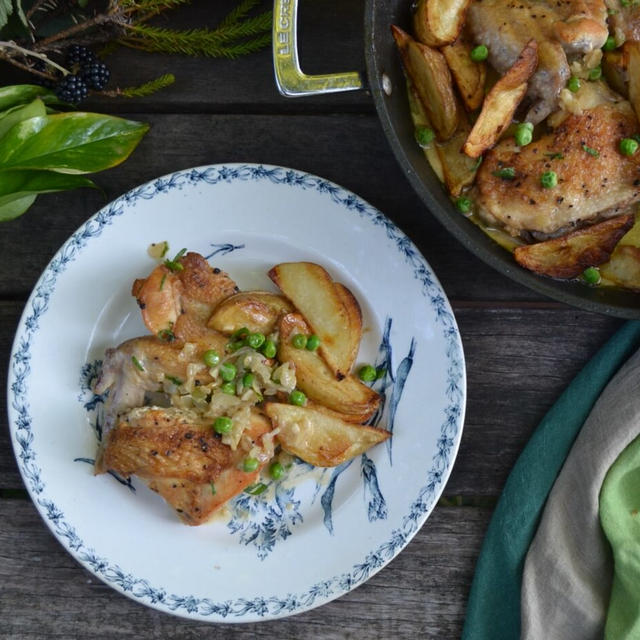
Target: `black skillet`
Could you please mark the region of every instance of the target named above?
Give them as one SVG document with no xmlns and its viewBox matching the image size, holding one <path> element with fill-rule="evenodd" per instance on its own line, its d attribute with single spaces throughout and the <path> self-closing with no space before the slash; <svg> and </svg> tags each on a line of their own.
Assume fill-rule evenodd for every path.
<svg viewBox="0 0 640 640">
<path fill-rule="evenodd" d="M 365 55 L 369 88 L 373 97 L 381 124 L 394 153 L 410 182 L 429 210 L 463 245 L 482 260 L 510 278 L 546 296 L 581 309 L 629 319 L 640 319 L 640 293 L 604 287 L 592 288 L 578 282 L 555 280 L 538 276 L 520 267 L 509 253 L 492 240 L 478 227 L 459 213 L 452 204 L 444 187 L 432 170 L 415 141 L 402 68 L 390 30 L 392 23 L 410 31 L 410 0 L 365 0 L 364 11 L 365 39 Z M 363 83 L 356 72 L 330 76 L 305 76 L 299 69 L 295 31 L 297 0 L 275 0 L 273 44 L 276 81 L 281 92 L 289 96 L 363 88 Z"/>
</svg>

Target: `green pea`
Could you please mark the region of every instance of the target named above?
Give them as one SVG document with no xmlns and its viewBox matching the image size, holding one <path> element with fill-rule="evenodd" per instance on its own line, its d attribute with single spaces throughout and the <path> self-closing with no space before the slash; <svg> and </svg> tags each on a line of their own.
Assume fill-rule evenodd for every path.
<svg viewBox="0 0 640 640">
<path fill-rule="evenodd" d="M 599 66 L 590 70 L 588 74 L 588 77 L 590 81 L 594 81 L 600 79 L 602 75 L 602 68 Z"/>
<path fill-rule="evenodd" d="M 215 432 L 222 435 L 230 432 L 232 428 L 233 424 L 231 418 L 224 416 L 219 416 L 214 422 L 213 429 L 214 427 Z"/>
<path fill-rule="evenodd" d="M 318 336 L 314 334 L 312 334 L 307 338 L 306 349 L 310 351 L 314 351 L 318 348 L 320 344 L 320 340 Z"/>
<path fill-rule="evenodd" d="M 235 340 L 230 342 L 226 344 L 226 349 L 229 353 L 233 353 L 237 351 L 244 346 L 245 346 L 245 344 L 244 340 Z"/>
<path fill-rule="evenodd" d="M 433 141 L 435 137 L 434 131 L 428 127 L 424 126 L 416 126 L 414 134 L 416 140 L 420 147 L 424 148 L 429 146 Z"/>
<path fill-rule="evenodd" d="M 470 55 L 472 61 L 477 62 L 481 62 L 487 59 L 489 51 L 486 45 L 482 44 L 475 47 L 471 50 Z"/>
<path fill-rule="evenodd" d="M 594 267 L 589 267 L 585 269 L 582 275 L 583 279 L 589 284 L 597 284 L 600 282 L 601 278 L 600 272 L 598 268 Z"/>
<path fill-rule="evenodd" d="M 558 183 L 558 179 L 557 174 L 553 171 L 547 171 L 542 174 L 540 179 L 542 187 L 547 189 L 554 188 Z"/>
<path fill-rule="evenodd" d="M 225 382 L 221 387 L 222 392 L 229 395 L 235 395 L 236 393 L 236 387 L 235 383 L 231 382 Z"/>
<path fill-rule="evenodd" d="M 224 362 L 220 367 L 219 371 L 221 377 L 223 381 L 228 382 L 233 381 L 237 374 L 237 369 L 235 365 L 228 362 Z"/>
<path fill-rule="evenodd" d="M 366 365 L 361 366 L 358 372 L 358 375 L 361 380 L 365 382 L 370 382 L 375 380 L 377 376 L 377 372 L 374 366 Z"/>
<path fill-rule="evenodd" d="M 254 374 L 250 372 L 247 372 L 243 377 L 242 382 L 244 387 L 250 387 L 253 385 L 255 378 Z"/>
<path fill-rule="evenodd" d="M 472 200 L 467 197 L 463 196 L 457 199 L 455 204 L 457 208 L 461 213 L 465 214 L 470 212 L 472 208 L 473 204 Z"/>
<path fill-rule="evenodd" d="M 604 51 L 612 51 L 612 50 L 616 49 L 616 42 L 614 37 L 612 36 L 608 36 L 607 39 L 602 47 L 603 52 Z"/>
<path fill-rule="evenodd" d="M 567 84 L 567 88 L 572 92 L 576 92 L 580 89 L 581 83 L 579 78 L 575 76 L 572 76 L 569 80 Z"/>
<path fill-rule="evenodd" d="M 630 156 L 634 155 L 637 150 L 639 145 L 637 141 L 632 138 L 625 138 L 620 141 L 619 147 L 620 151 L 623 155 Z"/>
<path fill-rule="evenodd" d="M 297 406 L 302 406 L 306 405 L 307 399 L 305 394 L 299 390 L 295 389 L 289 394 L 289 399 L 291 403 Z"/>
<path fill-rule="evenodd" d="M 276 461 L 270 465 L 269 472 L 272 478 L 276 480 L 282 476 L 284 472 L 284 468 L 282 464 Z"/>
<path fill-rule="evenodd" d="M 247 336 L 245 341 L 248 346 L 254 349 L 258 349 L 262 346 L 266 339 L 264 335 L 258 332 L 259 333 L 252 333 Z"/>
<path fill-rule="evenodd" d="M 293 346 L 298 349 L 305 349 L 307 342 L 307 337 L 303 334 L 295 334 L 291 340 Z"/>
<path fill-rule="evenodd" d="M 276 345 L 271 339 L 267 339 L 263 345 L 261 350 L 264 355 L 268 358 L 275 358 L 277 351 Z"/>
<path fill-rule="evenodd" d="M 243 460 L 243 470 L 246 472 L 252 472 L 258 469 L 259 465 L 259 461 L 256 458 L 248 457 Z"/>
<path fill-rule="evenodd" d="M 203 355 L 203 360 L 205 364 L 209 367 L 213 367 L 217 365 L 220 361 L 220 357 L 216 350 L 211 349 L 206 351 Z"/>
<path fill-rule="evenodd" d="M 527 145 L 531 143 L 533 138 L 533 124 L 526 122 L 517 125 L 515 132 L 515 140 L 517 145 L 522 147 Z"/>
<path fill-rule="evenodd" d="M 239 329 L 238 329 L 232 333 L 231 338 L 234 340 L 244 340 L 250 333 L 249 329 L 247 327 L 243 327 Z"/>
</svg>

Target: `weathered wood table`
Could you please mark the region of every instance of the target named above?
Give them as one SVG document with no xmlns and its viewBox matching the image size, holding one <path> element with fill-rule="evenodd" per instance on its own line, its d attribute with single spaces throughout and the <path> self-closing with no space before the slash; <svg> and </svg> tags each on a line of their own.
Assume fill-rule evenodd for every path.
<svg viewBox="0 0 640 640">
<path fill-rule="evenodd" d="M 121 50 L 112 57 L 113 76 L 126 86 L 169 71 L 177 75 L 176 85 L 150 98 L 135 100 L 94 100 L 84 105 L 94 110 L 123 114 L 151 123 L 152 130 L 126 164 L 96 177 L 107 196 L 88 190 L 41 197 L 24 217 L 2 225 L 0 237 L 0 348 L 4 389 L 10 348 L 23 306 L 36 280 L 57 249 L 78 226 L 105 203 L 140 183 L 175 170 L 208 163 L 251 162 L 289 166 L 331 179 L 358 194 L 389 216 L 412 238 L 438 275 L 451 301 L 463 339 L 468 375 L 468 405 L 459 457 L 439 505 L 407 548 L 383 570 L 351 593 L 324 606 L 288 619 L 247 625 L 220 625 L 192 622 L 154 611 L 121 596 L 78 565 L 51 535 L 31 503 L 17 469 L 9 439 L 4 393 L 0 405 L 0 638 L 197 638 L 208 637 L 251 638 L 457 638 L 460 634 L 476 558 L 493 507 L 513 463 L 540 419 L 581 367 L 623 322 L 617 319 L 585 313 L 542 298 L 494 272 L 461 247 L 426 210 L 399 169 L 379 125 L 370 96 L 363 92 L 289 101 L 279 96 L 274 85 L 270 49 L 235 61 L 179 58 Z M 316 0 L 301 6 L 301 59 L 306 72 L 316 73 L 363 68 L 362 3 L 357 0 Z M 228 0 L 210 3 L 203 0 L 175 13 L 174 24 L 194 25 L 212 23 L 233 5 Z M 2 84 L 25 79 L 4 67 L 0 67 Z"/>
</svg>

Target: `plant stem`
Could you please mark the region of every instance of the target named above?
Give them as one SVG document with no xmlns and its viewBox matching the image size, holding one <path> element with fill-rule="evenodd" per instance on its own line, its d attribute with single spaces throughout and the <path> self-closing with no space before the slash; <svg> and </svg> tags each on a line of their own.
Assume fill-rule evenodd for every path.
<svg viewBox="0 0 640 640">
<path fill-rule="evenodd" d="M 68 28 L 38 42 L 33 48 L 37 51 L 46 50 L 52 44 L 64 39 L 69 38 L 77 34 L 92 28 L 112 23 L 117 24 L 121 24 L 121 18 L 117 12 L 110 12 L 103 14 L 99 14 L 92 18 L 84 22 L 79 23 Z"/>
<path fill-rule="evenodd" d="M 12 50 L 25 57 L 33 57 L 42 60 L 48 65 L 57 69 L 62 72 L 65 76 L 69 74 L 69 71 L 65 68 L 59 65 L 43 54 L 21 47 L 12 41 L 0 41 L 0 51 Z M 26 65 L 22 65 L 21 67 L 49 78 L 47 75 L 30 68 Z M 6 58 L 9 62 L 16 63 L 14 55 L 9 54 Z"/>
<path fill-rule="evenodd" d="M 35 0 L 35 1 L 31 7 L 27 10 L 26 15 L 27 20 L 30 21 L 31 18 L 46 1 L 47 0 Z"/>
</svg>

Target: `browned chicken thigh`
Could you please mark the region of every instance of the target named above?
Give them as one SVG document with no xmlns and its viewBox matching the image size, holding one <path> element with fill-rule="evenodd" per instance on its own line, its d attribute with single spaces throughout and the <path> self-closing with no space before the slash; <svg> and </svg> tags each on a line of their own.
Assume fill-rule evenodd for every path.
<svg viewBox="0 0 640 640">
<path fill-rule="evenodd" d="M 621 100 L 617 103 L 605 103 L 576 115 L 570 115 L 553 131 L 523 148 L 516 147 L 512 138 L 504 139 L 486 155 L 477 177 L 478 205 L 482 216 L 490 222 L 498 224 L 515 236 L 525 231 L 536 234 L 553 235 L 595 220 L 625 213 L 630 205 L 640 201 L 640 157 L 621 155 L 617 147 L 620 140 L 638 132 L 638 122 L 628 102 Z M 542 186 L 541 175 L 547 171 L 554 171 L 558 177 L 558 186 L 550 189 Z M 513 179 L 504 179 L 499 171 L 506 167 L 514 169 Z"/>
</svg>

